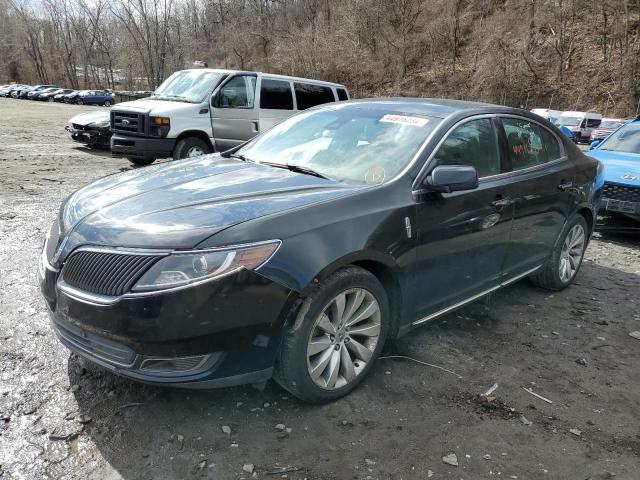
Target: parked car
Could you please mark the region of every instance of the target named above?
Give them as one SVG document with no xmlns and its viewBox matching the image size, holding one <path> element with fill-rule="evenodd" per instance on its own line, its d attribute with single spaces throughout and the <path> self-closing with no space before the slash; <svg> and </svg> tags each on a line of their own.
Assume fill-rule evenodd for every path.
<svg viewBox="0 0 640 480">
<path fill-rule="evenodd" d="M 44 245 L 39 282 L 59 340 L 75 353 L 120 375 L 143 382 L 188 387 L 209 388 L 264 381 L 272 377 L 296 396 L 310 402 L 328 402 L 349 393 L 367 375 L 387 340 L 392 339 L 499 288 L 526 277 L 545 288 L 558 291 L 573 283 L 594 225 L 599 163 L 585 155 L 552 125 L 527 111 L 483 104 L 442 100 L 379 99 L 323 105 L 291 117 L 259 136 L 224 153 L 198 157 L 109 176 L 80 189 L 64 202 Z"/>
<path fill-rule="evenodd" d="M 91 147 L 102 148 L 109 148 L 111 135 L 110 128 L 110 116 L 109 111 L 103 111 L 88 112 L 77 115 L 70 119 L 68 124 L 65 128 L 70 134 L 73 140 Z"/>
<path fill-rule="evenodd" d="M 625 123 L 624 119 L 612 118 L 603 118 L 601 124 L 597 128 L 593 129 L 590 138 L 590 142 L 598 140 L 603 140 L 614 131 Z"/>
<path fill-rule="evenodd" d="M 48 94 L 59 90 L 59 88 L 57 87 L 50 87 L 52 88 L 47 88 L 40 90 L 32 91 L 27 94 L 27 98 L 31 100 L 41 100 L 41 95 L 46 94 Z"/>
<path fill-rule="evenodd" d="M 576 139 L 576 143 L 584 142 L 588 142 L 591 135 L 592 129 L 597 128 L 600 124 L 602 120 L 602 115 L 597 113 L 573 111 L 565 111 L 558 118 L 555 123 L 559 126 L 566 126 L 571 130 Z"/>
<path fill-rule="evenodd" d="M 76 100 L 78 96 L 82 93 L 88 91 L 86 90 L 76 90 L 67 94 L 62 97 L 64 103 L 76 103 Z"/>
<path fill-rule="evenodd" d="M 588 155 L 600 161 L 604 166 L 604 185 L 602 191 L 602 201 L 600 205 L 601 213 L 617 217 L 624 216 L 637 222 L 640 221 L 640 118 L 622 126 L 603 140 L 592 142 Z M 640 232 L 640 225 L 635 224 L 635 228 Z"/>
<path fill-rule="evenodd" d="M 26 92 L 27 92 L 33 89 L 35 87 L 28 85 L 24 85 L 20 87 L 12 90 L 11 93 L 11 97 L 14 98 L 20 98 L 20 97 L 23 93 L 26 95 L 25 91 Z"/>
<path fill-rule="evenodd" d="M 64 95 L 69 94 L 75 90 L 69 89 L 64 89 L 60 88 L 58 89 L 53 89 L 53 91 L 48 92 L 44 92 L 39 95 L 38 100 L 45 101 L 53 102 L 58 95 L 60 98 Z"/>
<path fill-rule="evenodd" d="M 206 69 L 181 70 L 172 75 L 148 98 L 122 103 L 112 110 L 112 154 L 126 157 L 135 165 L 147 165 L 159 158 L 171 157 L 178 159 L 229 149 L 272 127 L 297 112 L 320 104 L 349 99 L 348 91 L 343 85 L 307 79 L 252 72 Z"/>
<path fill-rule="evenodd" d="M 12 84 L 0 89 L 0 97 L 11 97 L 12 92 L 22 88 L 26 88 L 26 85 L 20 84 Z"/>
<path fill-rule="evenodd" d="M 68 89 L 68 91 L 56 94 L 53 97 L 54 101 L 57 102 L 64 103 L 67 96 L 68 95 L 72 95 L 76 94 L 77 91 L 72 89 Z"/>
<path fill-rule="evenodd" d="M 114 96 L 112 92 L 108 92 L 104 90 L 86 90 L 81 92 L 76 96 L 74 98 L 74 103 L 81 105 L 85 104 L 88 105 L 101 105 L 109 107 L 115 103 Z"/>
<path fill-rule="evenodd" d="M 17 98 L 22 99 L 30 99 L 35 93 L 43 91 L 43 90 L 55 87 L 55 85 L 36 85 L 36 86 L 21 90 Z"/>
</svg>

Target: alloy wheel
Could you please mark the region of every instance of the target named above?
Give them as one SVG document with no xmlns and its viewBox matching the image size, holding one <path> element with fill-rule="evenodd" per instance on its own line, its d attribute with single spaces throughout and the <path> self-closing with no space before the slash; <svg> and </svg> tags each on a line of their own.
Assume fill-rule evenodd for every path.
<svg viewBox="0 0 640 480">
<path fill-rule="evenodd" d="M 585 239 L 585 231 L 581 224 L 576 224 L 571 229 L 565 238 L 560 257 L 559 270 L 560 278 L 562 282 L 567 283 L 574 277 L 580 265 L 581 260 L 584 253 Z"/>
<path fill-rule="evenodd" d="M 200 156 L 205 154 L 204 150 L 200 147 L 198 146 L 194 146 L 190 148 L 189 148 L 187 152 L 187 158 L 190 158 Z"/>
<path fill-rule="evenodd" d="M 312 329 L 307 348 L 307 362 L 308 372 L 315 384 L 324 389 L 339 389 L 354 381 L 357 377 L 373 359 L 373 354 L 380 338 L 381 326 L 381 311 L 378 302 L 372 293 L 362 288 L 354 288 L 342 292 L 331 300 L 316 319 Z"/>
</svg>

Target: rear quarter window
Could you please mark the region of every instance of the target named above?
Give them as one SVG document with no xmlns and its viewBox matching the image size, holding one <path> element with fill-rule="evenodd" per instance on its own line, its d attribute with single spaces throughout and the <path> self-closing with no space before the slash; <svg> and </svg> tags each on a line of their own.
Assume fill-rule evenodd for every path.
<svg viewBox="0 0 640 480">
<path fill-rule="evenodd" d="M 326 86 L 295 82 L 294 88 L 298 110 L 304 110 L 320 104 L 335 102 L 335 98 L 332 89 Z"/>
<path fill-rule="evenodd" d="M 348 96 L 347 92 L 345 89 L 341 88 L 337 88 L 336 90 L 339 102 L 340 101 L 345 101 L 349 99 Z"/>
</svg>

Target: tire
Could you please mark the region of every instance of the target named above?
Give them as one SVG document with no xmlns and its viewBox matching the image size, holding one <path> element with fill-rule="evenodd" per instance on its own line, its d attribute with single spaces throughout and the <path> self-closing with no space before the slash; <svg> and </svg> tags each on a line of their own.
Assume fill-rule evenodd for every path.
<svg viewBox="0 0 640 480">
<path fill-rule="evenodd" d="M 102 104 L 106 107 L 110 107 L 111 106 L 111 102 L 108 100 L 107 100 Z"/>
<path fill-rule="evenodd" d="M 174 149 L 173 158 L 175 160 L 194 157 L 206 154 L 211 153 L 211 149 L 207 143 L 199 138 L 195 137 L 186 137 L 179 141 Z"/>
<path fill-rule="evenodd" d="M 536 273 L 531 276 L 531 280 L 535 285 L 549 290 L 558 291 L 568 287 L 574 280 L 581 266 L 587 244 L 588 234 L 588 229 L 586 221 L 582 215 L 577 214 L 568 222 L 558 238 L 554 247 L 552 255 L 547 262 Z M 582 233 L 582 241 L 581 250 L 578 258 L 566 254 L 573 249 L 567 249 L 567 242 L 571 243 L 571 235 L 580 230 Z M 563 265 L 566 266 L 566 261 L 571 268 L 567 276 L 563 276 L 561 269 Z M 573 257 L 572 261 L 569 257 Z"/>
<path fill-rule="evenodd" d="M 54 101 L 53 97 L 51 97 L 47 100 L 50 102 L 54 102 Z"/>
<path fill-rule="evenodd" d="M 84 103 L 82 99 L 77 99 L 76 102 L 77 105 L 83 105 L 83 103 Z"/>
<path fill-rule="evenodd" d="M 297 311 L 289 312 L 295 321 L 285 334 L 276 361 L 274 378 L 284 388 L 303 401 L 318 404 L 331 402 L 348 394 L 359 385 L 369 372 L 382 349 L 389 333 L 390 309 L 385 289 L 374 275 L 360 267 L 350 266 L 339 270 L 327 278 L 317 283 L 310 294 L 305 298 Z M 333 329 L 335 335 L 331 335 L 322 320 L 345 326 L 340 329 Z M 343 309 L 344 317 L 337 314 L 336 299 L 344 295 Z M 357 298 L 363 298 L 359 307 L 348 313 L 357 302 Z M 367 314 L 349 327 L 348 321 Z M 315 368 L 315 381 L 311 372 Z M 356 333 L 365 331 L 369 332 L 364 335 Z M 310 351 L 317 348 L 315 354 Z"/>
<path fill-rule="evenodd" d="M 155 161 L 157 159 L 153 158 L 137 158 L 129 157 L 128 160 L 134 165 L 138 167 L 149 165 Z"/>
</svg>

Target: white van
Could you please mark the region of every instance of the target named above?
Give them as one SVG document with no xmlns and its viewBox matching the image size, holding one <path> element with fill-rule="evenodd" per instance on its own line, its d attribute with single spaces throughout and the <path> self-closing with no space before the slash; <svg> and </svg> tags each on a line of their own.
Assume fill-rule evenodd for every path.
<svg viewBox="0 0 640 480">
<path fill-rule="evenodd" d="M 553 123 L 558 119 L 562 113 L 561 111 L 549 109 L 535 108 L 529 111 Z"/>
<path fill-rule="evenodd" d="M 577 142 L 588 142 L 590 138 L 593 129 L 598 127 L 602 121 L 602 115 L 598 113 L 574 111 L 564 111 L 556 121 L 557 126 L 564 126 L 570 129 L 575 137 Z"/>
<path fill-rule="evenodd" d="M 314 80 L 256 72 L 237 71 L 199 68 L 179 71 L 170 76 L 151 96 L 143 99 L 118 104 L 111 109 L 111 150 L 114 155 L 128 157 L 131 162 L 138 165 L 148 165 L 158 158 L 172 157 L 176 159 L 196 156 L 217 151 L 225 151 L 240 144 L 271 127 L 299 111 L 324 103 L 348 100 L 350 95 L 344 85 Z"/>
</svg>

